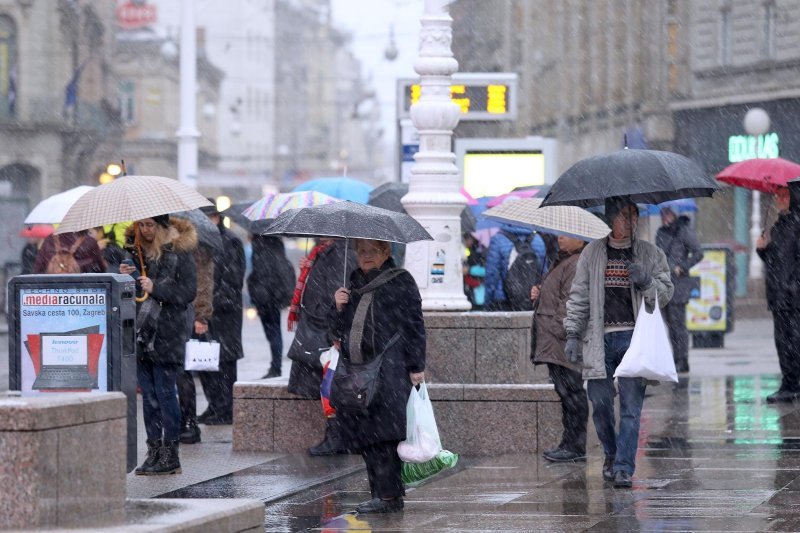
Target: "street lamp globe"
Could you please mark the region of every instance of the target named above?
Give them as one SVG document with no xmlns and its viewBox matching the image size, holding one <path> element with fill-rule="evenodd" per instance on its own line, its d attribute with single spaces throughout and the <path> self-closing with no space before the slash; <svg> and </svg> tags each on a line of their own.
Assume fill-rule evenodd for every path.
<svg viewBox="0 0 800 533">
<path fill-rule="evenodd" d="M 748 110 L 743 120 L 743 127 L 748 134 L 756 136 L 765 134 L 769 131 L 770 125 L 770 118 L 767 112 L 762 108 L 756 107 Z"/>
</svg>

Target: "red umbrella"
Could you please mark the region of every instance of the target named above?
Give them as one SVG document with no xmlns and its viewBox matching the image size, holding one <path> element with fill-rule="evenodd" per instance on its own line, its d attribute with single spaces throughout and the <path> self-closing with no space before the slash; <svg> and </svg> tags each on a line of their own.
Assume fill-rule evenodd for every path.
<svg viewBox="0 0 800 533">
<path fill-rule="evenodd" d="M 54 232 L 53 226 L 49 225 L 40 225 L 38 224 L 31 227 L 23 229 L 19 233 L 20 237 L 33 238 L 45 238 L 50 235 Z"/>
<path fill-rule="evenodd" d="M 786 187 L 788 181 L 800 176 L 800 164 L 781 158 L 757 158 L 743 161 L 730 165 L 715 176 L 718 180 L 732 185 L 768 193 L 775 193 L 779 187 Z"/>
</svg>

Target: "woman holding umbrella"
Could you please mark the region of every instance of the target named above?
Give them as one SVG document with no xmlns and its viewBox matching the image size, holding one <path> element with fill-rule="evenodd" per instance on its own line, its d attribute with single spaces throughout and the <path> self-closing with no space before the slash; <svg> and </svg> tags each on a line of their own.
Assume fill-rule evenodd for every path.
<svg viewBox="0 0 800 533">
<path fill-rule="evenodd" d="M 134 260 L 120 265 L 120 273 L 137 275 L 144 295 L 137 299 L 137 365 L 138 383 L 142 390 L 144 419 L 147 435 L 147 459 L 134 472 L 138 475 L 180 474 L 179 443 L 181 418 L 176 389 L 176 378 L 184 362 L 185 344 L 189 337 L 190 329 L 187 307 L 196 297 L 196 267 L 192 252 L 198 241 L 194 226 L 186 220 L 160 215 L 136 221 L 126 232 L 128 250 Z"/>
<path fill-rule="evenodd" d="M 412 385 L 420 384 L 424 377 L 426 342 L 420 295 L 415 280 L 407 271 L 394 268 L 390 243 L 385 241 L 358 239 L 355 245 L 358 268 L 350 276 L 349 288 L 339 288 L 335 294 L 335 307 L 330 317 L 331 335 L 340 343 L 342 361 L 349 362 L 368 362 L 383 354 L 377 398 L 365 411 L 352 411 L 338 408 L 335 391 L 331 401 L 336 408 L 340 436 L 346 449 L 359 450 L 366 464 L 372 499 L 359 505 L 355 511 L 359 513 L 395 512 L 403 509 L 404 486 L 401 477 L 402 462 L 397 453 L 397 444 L 406 438 L 406 405 Z"/>
</svg>

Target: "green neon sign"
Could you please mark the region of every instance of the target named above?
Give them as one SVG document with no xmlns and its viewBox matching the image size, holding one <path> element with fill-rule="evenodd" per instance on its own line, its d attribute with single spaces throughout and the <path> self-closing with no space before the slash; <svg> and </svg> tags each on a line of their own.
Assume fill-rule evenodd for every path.
<svg viewBox="0 0 800 533">
<path fill-rule="evenodd" d="M 757 136 L 747 135 L 738 135 L 730 136 L 728 142 L 729 162 L 733 163 L 756 158 L 775 158 L 779 157 L 779 135 L 773 132 Z"/>
</svg>

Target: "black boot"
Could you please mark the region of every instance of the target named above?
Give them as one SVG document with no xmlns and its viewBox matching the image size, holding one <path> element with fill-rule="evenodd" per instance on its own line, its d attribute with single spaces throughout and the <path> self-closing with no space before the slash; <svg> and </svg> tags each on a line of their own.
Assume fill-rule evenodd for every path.
<svg viewBox="0 0 800 533">
<path fill-rule="evenodd" d="M 308 449 L 308 453 L 312 456 L 324 456 L 333 455 L 347 452 L 343 449 L 338 440 L 338 433 L 334 425 L 334 419 L 328 419 L 326 423 L 325 435 L 322 441 L 318 444 Z"/>
<path fill-rule="evenodd" d="M 179 439 L 181 443 L 186 444 L 190 444 L 199 443 L 201 440 L 201 431 L 197 423 L 197 420 L 190 419 L 188 423 L 182 428 Z"/>
<path fill-rule="evenodd" d="M 179 459 L 179 440 L 164 440 L 161 452 L 157 463 L 149 472 L 150 475 L 157 475 L 180 474 L 182 471 Z"/>
<path fill-rule="evenodd" d="M 146 442 L 147 446 L 147 455 L 142 465 L 136 468 L 135 471 L 135 475 L 148 475 L 152 469 L 158 462 L 161 448 L 161 439 L 153 440 L 148 439 Z"/>
</svg>

